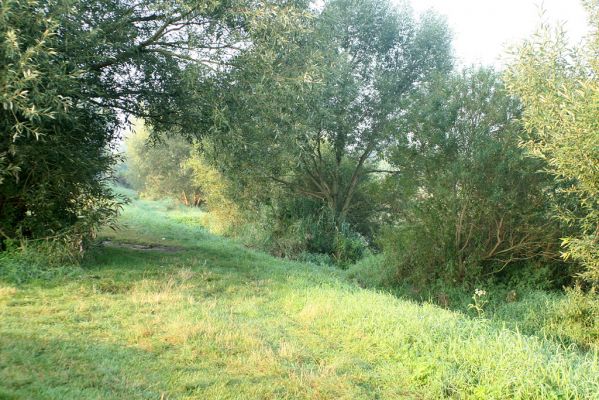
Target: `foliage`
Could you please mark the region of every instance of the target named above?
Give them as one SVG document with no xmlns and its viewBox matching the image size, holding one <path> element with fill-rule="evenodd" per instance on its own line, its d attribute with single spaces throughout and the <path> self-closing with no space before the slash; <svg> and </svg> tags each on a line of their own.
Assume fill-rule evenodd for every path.
<svg viewBox="0 0 599 400">
<path fill-rule="evenodd" d="M 126 142 L 127 168 L 126 178 L 128 183 L 144 197 L 155 199 L 167 197 L 178 199 L 188 206 L 198 206 L 204 201 L 200 189 L 194 182 L 193 171 L 184 165 L 192 153 L 193 145 L 179 136 L 175 136 L 163 139 L 161 142 L 153 143 L 149 140 L 151 135 L 151 129 L 146 126 L 143 121 L 136 121 L 134 130 L 127 137 Z"/>
<path fill-rule="evenodd" d="M 524 145 L 532 156 L 545 160 L 547 164 L 547 170 L 555 176 L 559 188 L 554 200 L 557 216 L 575 229 L 574 233 L 564 238 L 563 243 L 566 249 L 563 255 L 565 259 L 573 258 L 587 268 L 583 276 L 596 284 L 599 280 L 599 118 L 599 60 L 597 56 L 599 49 L 599 1 L 591 0 L 586 2 L 593 31 L 584 47 L 574 48 L 570 45 L 563 30 L 542 25 L 539 31 L 515 51 L 515 58 L 507 74 L 507 80 L 511 91 L 519 96 L 524 106 L 523 122 L 529 135 Z"/>
<path fill-rule="evenodd" d="M 222 89 L 221 120 L 210 139 L 210 146 L 203 149 L 205 158 L 216 167 L 231 184 L 230 190 L 250 225 L 241 229 L 245 241 L 278 255 L 292 258 L 305 253 L 327 254 L 339 265 L 354 261 L 361 256 L 378 229 L 379 211 L 373 200 L 377 190 L 378 157 L 388 141 L 394 125 L 391 117 L 402 111 L 403 104 L 398 101 L 429 78 L 434 71 L 447 71 L 451 66 L 448 31 L 442 20 L 431 14 L 416 20 L 407 8 L 397 7 L 384 0 L 340 0 L 328 2 L 309 19 L 309 27 L 292 38 L 295 45 L 277 53 L 277 64 L 265 72 L 249 68 L 238 70 Z M 254 54 L 250 52 L 241 56 L 248 65 L 255 64 Z M 281 79 L 269 79 L 272 74 Z"/>
<path fill-rule="evenodd" d="M 247 246 L 264 250 L 274 255 L 285 258 L 317 261 L 317 264 L 334 264 L 343 267 L 358 260 L 367 253 L 368 243 L 365 237 L 352 228 L 349 223 L 336 224 L 331 211 L 314 200 L 300 197 L 296 198 L 289 198 L 284 195 L 273 198 L 273 202 L 268 205 L 262 204 L 255 210 L 245 211 L 244 221 L 236 230 L 236 237 Z"/>
<path fill-rule="evenodd" d="M 200 2 L 193 1 L 148 0 L 132 3 L 125 0 L 105 0 L 90 2 L 63 0 L 37 1 L 7 0 L 0 7 L 0 131 L 0 230 L 3 239 L 52 237 L 77 232 L 83 234 L 75 242 L 82 242 L 98 224 L 109 222 L 117 213 L 119 200 L 110 192 L 111 170 L 116 160 L 114 149 L 120 126 L 131 117 L 145 118 L 155 136 L 174 131 L 188 137 L 208 132 L 214 123 L 215 91 L 230 72 L 243 67 L 237 60 L 240 54 L 250 51 L 262 67 L 267 67 L 271 56 L 266 49 L 274 45 L 280 37 L 299 27 L 298 19 L 304 17 L 303 2 L 274 2 L 222 1 Z"/>
<path fill-rule="evenodd" d="M 77 96 L 80 71 L 63 58 L 56 48 L 60 45 L 60 29 L 57 21 L 47 16 L 44 7 L 35 1 L 5 1 L 0 7 L 0 35 L 5 39 L 0 44 L 0 101 L 2 105 L 0 112 L 0 182 L 0 232 L 3 240 L 25 237 L 51 237 L 60 241 L 71 237 L 73 241 L 69 246 L 79 249 L 85 239 L 100 223 L 109 222 L 115 217 L 118 203 L 105 184 L 108 175 L 104 175 L 114 162 L 114 157 L 106 150 L 114 137 L 114 120 Z"/>
<path fill-rule="evenodd" d="M 179 135 L 163 138 L 159 142 L 153 141 L 151 131 L 142 121 L 137 121 L 135 130 L 127 137 L 127 180 L 144 198 L 153 199 L 169 198 L 177 199 L 187 206 L 201 206 L 207 211 L 198 222 L 205 226 L 213 233 L 232 235 L 246 222 L 239 209 L 239 203 L 233 200 L 234 193 L 228 180 L 202 157 L 200 144 L 188 142 Z M 205 139 L 202 146 L 208 146 L 209 142 Z"/>
<path fill-rule="evenodd" d="M 390 263 L 397 265 L 399 279 L 407 279 L 420 286 L 441 279 L 447 282 L 471 284 L 495 274 L 508 274 L 517 266 L 522 269 L 536 260 L 552 266 L 558 258 L 559 227 L 550 220 L 547 195 L 544 191 L 550 178 L 538 172 L 542 164 L 525 156 L 518 145 L 521 129 L 516 119 L 520 111 L 518 103 L 507 94 L 499 77 L 492 70 L 468 70 L 423 86 L 421 91 L 410 99 L 412 111 L 401 121 L 396 143 L 388 151 L 388 164 L 402 172 L 398 177 L 389 177 L 384 185 L 389 190 L 386 204 L 391 222 L 379 239 Z M 562 268 L 553 278 L 566 276 Z"/>
<path fill-rule="evenodd" d="M 313 200 L 328 208 L 338 226 L 348 221 L 353 210 L 359 207 L 361 188 L 369 183 L 373 160 L 384 147 L 393 128 L 390 117 L 402 111 L 400 99 L 428 78 L 433 71 L 444 71 L 450 68 L 449 37 L 445 24 L 435 15 L 427 15 L 417 22 L 407 9 L 395 7 L 385 0 L 338 0 L 325 3 L 322 11 L 313 18 L 312 29 L 299 35 L 297 48 L 281 55 L 278 66 L 283 70 L 279 75 L 292 74 L 297 77 L 296 70 L 301 70 L 305 77 L 300 81 L 290 78 L 284 81 L 264 80 L 262 75 L 245 69 L 224 92 L 229 94 L 223 101 L 223 133 L 215 142 L 220 167 L 233 179 L 259 182 L 263 185 L 278 185 L 291 196 L 298 196 Z"/>
<path fill-rule="evenodd" d="M 231 233 L 242 224 L 244 223 L 244 219 L 239 209 L 238 204 L 234 201 L 230 183 L 222 174 L 207 162 L 201 155 L 197 146 L 192 149 L 191 156 L 184 162 L 183 166 L 191 176 L 193 185 L 199 190 L 207 210 L 210 213 L 204 221 L 210 231 L 218 234 Z"/>
<path fill-rule="evenodd" d="M 1 99 L 2 103 L 1 126 L 3 134 L 1 159 L 0 183 L 4 181 L 8 175 L 17 176 L 20 166 L 16 161 L 8 158 L 16 152 L 17 141 L 22 138 L 39 138 L 43 133 L 40 126 L 43 122 L 55 120 L 57 114 L 68 109 L 70 99 L 61 97 L 53 83 L 63 81 L 72 85 L 76 76 L 61 73 L 60 69 L 53 65 L 52 60 L 56 53 L 51 46 L 56 28 L 54 21 L 46 19 L 40 11 L 36 10 L 35 3 L 28 7 L 24 3 L 7 1 L 2 3 L 0 11 L 0 30 L 3 40 L 0 48 L 1 64 L 0 77 L 2 85 Z M 53 86 L 45 87 L 46 82 Z"/>
<path fill-rule="evenodd" d="M 263 60 L 262 67 L 266 67 L 271 57 L 267 52 L 268 47 L 301 25 L 304 4 L 300 1 L 266 2 L 258 3 L 242 0 L 199 2 L 192 0 L 175 1 L 169 0 L 144 0 L 133 3 L 123 0 L 105 0 L 94 2 L 74 2 L 63 0 L 55 0 L 48 3 L 47 11 L 58 18 L 61 43 L 60 54 L 82 68 L 80 95 L 97 103 L 108 112 L 113 113 L 117 110 L 131 116 L 144 119 L 153 129 L 152 134 L 172 133 L 175 127 L 184 135 L 190 137 L 208 132 L 214 123 L 212 114 L 218 81 L 224 79 L 230 71 L 243 67 L 237 57 L 251 49 L 256 61 Z"/>
</svg>

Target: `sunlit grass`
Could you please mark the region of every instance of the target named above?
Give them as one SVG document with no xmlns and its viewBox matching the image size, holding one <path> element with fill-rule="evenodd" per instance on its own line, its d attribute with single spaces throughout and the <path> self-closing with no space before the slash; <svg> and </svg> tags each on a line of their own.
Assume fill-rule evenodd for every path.
<svg viewBox="0 0 599 400">
<path fill-rule="evenodd" d="M 333 269 L 282 261 L 209 234 L 194 222 L 201 212 L 181 209 L 166 202 L 136 201 L 124 210 L 122 230 L 104 232 L 101 238 L 126 243 L 166 244 L 179 250 L 167 253 L 108 247 L 92 250 L 81 274 L 59 278 L 49 282 L 24 284 L 0 283 L 0 399 L 408 399 L 588 399 L 599 398 L 599 355 L 568 350 L 550 341 L 500 328 L 487 321 L 471 318 L 427 304 L 421 305 L 352 285 Z"/>
</svg>

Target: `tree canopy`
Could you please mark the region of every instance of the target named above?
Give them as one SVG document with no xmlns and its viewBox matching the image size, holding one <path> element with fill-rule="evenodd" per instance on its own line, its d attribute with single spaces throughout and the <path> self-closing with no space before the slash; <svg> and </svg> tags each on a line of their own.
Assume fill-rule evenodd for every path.
<svg viewBox="0 0 599 400">
<path fill-rule="evenodd" d="M 430 13 L 416 21 L 408 8 L 398 8 L 383 0 L 337 0 L 325 3 L 323 10 L 314 17 L 312 29 L 302 36 L 296 51 L 288 53 L 280 60 L 279 67 L 284 69 L 300 66 L 306 71 L 304 80 L 296 84 L 282 84 L 276 81 L 265 81 L 259 76 L 242 73 L 227 91 L 233 95 L 225 100 L 228 124 L 216 143 L 220 162 L 224 162 L 232 174 L 277 184 L 292 193 L 319 201 L 330 209 L 338 222 L 342 222 L 355 205 L 355 193 L 371 172 L 376 172 L 382 151 L 394 133 L 396 120 L 404 111 L 402 99 L 434 74 L 446 72 L 451 68 L 450 38 L 446 25 L 440 17 Z"/>
<path fill-rule="evenodd" d="M 472 69 L 443 76 L 421 87 L 408 101 L 412 104 L 403 120 L 394 144 L 386 151 L 389 165 L 402 173 L 387 178 L 385 184 L 389 229 L 384 245 L 390 261 L 403 270 L 410 270 L 420 283 L 441 277 L 447 280 L 472 281 L 474 277 L 498 274 L 516 265 L 538 262 L 551 266 L 558 257 L 559 229 L 551 220 L 545 188 L 552 182 L 547 174 L 540 173 L 543 163 L 529 158 L 518 145 L 523 129 L 519 119 L 521 108 L 519 101 L 507 93 L 499 74 L 489 69 Z M 399 132 L 411 132 L 407 136 Z"/>
<path fill-rule="evenodd" d="M 105 0 L 90 2 L 74 2 L 66 0 L 38 1 L 7 0 L 0 7 L 0 32 L 4 40 L 0 43 L 1 117 L 2 138 L 0 144 L 0 230 L 4 239 L 52 236 L 85 222 L 85 230 L 115 215 L 116 200 L 107 186 L 116 155 L 110 149 L 118 138 L 124 122 L 131 117 L 143 118 L 157 136 L 164 133 L 192 136 L 206 134 L 214 124 L 214 101 L 222 80 L 242 65 L 237 61 L 240 55 L 249 50 L 265 69 L 271 61 L 268 46 L 279 46 L 278 39 L 303 26 L 295 17 L 303 15 L 305 6 L 302 2 L 198 1 L 145 1 Z"/>
<path fill-rule="evenodd" d="M 407 5 L 384 0 L 331 0 L 320 3 L 304 1 L 198 0 L 104 0 L 81 2 L 66 0 L 5 0 L 0 6 L 0 244 L 3 250 L 17 240 L 64 238 L 79 252 L 96 227 L 115 220 L 122 200 L 109 188 L 119 156 L 115 148 L 132 120 L 148 127 L 130 139 L 129 180 L 144 195 L 180 197 L 186 204 L 204 205 L 222 221 L 220 231 L 249 232 L 274 254 L 293 257 L 313 253 L 345 266 L 371 251 L 383 251 L 399 273 L 427 283 L 440 278 L 463 282 L 509 275 L 521 267 L 543 272 L 557 286 L 570 266 L 585 265 L 589 281 L 597 282 L 598 198 L 598 26 L 585 46 L 569 49 L 564 33 L 546 28 L 520 47 L 505 76 L 486 68 L 454 70 L 450 33 L 443 18 L 431 12 L 415 17 Z M 597 0 L 585 1 L 595 24 L 599 10 Z M 563 263 L 555 255 L 560 236 L 566 248 Z"/>
</svg>

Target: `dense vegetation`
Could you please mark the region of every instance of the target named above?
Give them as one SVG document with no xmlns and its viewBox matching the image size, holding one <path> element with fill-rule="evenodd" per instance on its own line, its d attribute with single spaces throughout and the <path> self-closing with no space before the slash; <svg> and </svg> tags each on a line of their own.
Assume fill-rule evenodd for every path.
<svg viewBox="0 0 599 400">
<path fill-rule="evenodd" d="M 107 187 L 116 158 L 113 149 L 120 134 L 119 127 L 131 117 L 143 118 L 152 125 L 156 134 L 177 130 L 178 135 L 191 136 L 204 132 L 214 125 L 214 91 L 218 91 L 222 75 L 238 67 L 237 57 L 246 49 L 251 49 L 255 66 L 266 65 L 280 35 L 286 35 L 289 26 L 299 27 L 294 15 L 303 14 L 293 3 L 257 4 L 250 2 L 141 1 L 133 3 L 123 0 L 76 2 L 61 0 L 40 1 L 8 0 L 0 5 L 0 92 L 2 138 L 0 144 L 0 228 L 3 242 L 25 239 L 60 238 L 78 250 L 97 226 L 112 220 L 120 202 Z"/>
<path fill-rule="evenodd" d="M 335 363 L 330 376 L 306 392 L 303 361 L 278 360 L 273 347 L 263 346 L 275 360 L 261 374 L 299 374 L 298 386 L 274 388 L 261 381 L 252 394 L 276 397 L 279 390 L 302 397 L 359 396 L 371 390 L 384 398 L 401 395 L 385 383 L 403 375 L 408 397 L 537 398 L 586 398 L 594 391 L 592 354 L 599 346 L 599 0 L 584 0 L 592 29 L 584 43 L 574 48 L 562 30 L 544 24 L 532 38 L 514 47 L 505 70 L 454 66 L 450 33 L 442 16 L 431 12 L 415 16 L 407 5 L 381 0 L 276 1 L 114 0 L 5 0 L 0 6 L 0 281 L 0 306 L 42 293 L 71 300 L 87 288 L 113 306 L 133 310 L 142 297 L 167 293 L 177 299 L 195 298 L 189 291 L 211 281 L 181 277 L 224 273 L 219 312 L 204 315 L 213 320 L 242 300 L 226 295 L 239 289 L 244 276 L 277 294 L 253 297 L 254 313 L 262 325 L 282 314 L 287 324 L 302 319 L 284 307 L 297 301 L 298 291 L 309 290 L 320 302 L 319 323 L 337 325 L 362 317 L 371 301 L 377 317 L 368 323 L 351 321 L 355 336 L 341 338 L 341 351 L 318 364 L 319 347 L 290 337 L 285 343 L 306 349 L 311 366 Z M 16 338 L 20 331 L 40 328 L 44 321 L 18 322 L 27 308 L 4 307 L 1 312 L 10 341 L 0 341 L 0 378 L 11 364 L 25 365 L 31 344 Z M 6 386 L 8 395 L 49 396 L 108 395 L 58 384 L 52 377 L 40 386 L 20 392 L 19 384 Z M 411 341 L 433 325 L 411 320 L 411 334 L 395 332 L 383 316 L 389 312 L 405 322 L 415 318 L 448 322 L 427 345 Z M 148 345 L 161 362 L 182 363 L 185 355 L 164 348 L 163 335 L 149 330 L 148 340 L 135 336 L 131 343 Z M 522 373 L 516 382 L 496 372 L 513 364 L 490 361 L 512 343 Z M 359 289 L 355 285 L 450 308 L 452 312 L 418 306 Z M 189 319 L 196 306 L 182 306 L 153 304 L 164 319 L 180 312 Z M 350 349 L 360 331 L 369 343 L 405 354 Z M 479 361 L 443 358 L 461 340 Z M 309 325 L 314 340 L 344 335 L 336 330 Z M 130 329 L 102 331 L 101 327 L 90 335 L 126 335 L 109 345 L 126 343 Z M 173 340 L 192 352 L 200 333 Z M 344 372 L 340 354 L 367 364 Z M 68 320 L 56 346 L 74 334 L 76 320 Z M 158 275 L 159 264 L 172 271 L 163 283 L 141 277 Z M 412 357 L 407 349 L 435 354 L 431 363 Z M 143 395 L 124 385 L 112 393 L 117 397 Z M 123 185 L 144 198 L 127 207 L 133 194 L 123 195 Z M 268 340 L 282 340 L 284 325 L 277 325 Z M 221 329 L 247 327 L 247 321 L 228 321 Z M 226 383 L 215 378 L 224 390 L 213 394 L 234 397 Z M 116 312 L 111 318 L 130 324 L 129 316 Z M 406 363 L 405 370 L 394 370 L 389 360 Z M 211 335 L 211 346 L 227 345 Z M 454 363 L 470 365 L 470 376 Z M 162 387 L 143 396 L 173 391 Z M 156 211 L 165 204 L 180 211 Z M 259 251 L 289 260 L 278 262 Z M 437 335 L 449 335 L 432 348 Z M 342 298 L 353 305 L 342 312 Z M 203 257 L 215 266 L 196 264 Z M 86 285 L 97 274 L 101 283 Z M 39 304 L 29 311 L 45 313 Z"/>
<path fill-rule="evenodd" d="M 553 204 L 556 216 L 573 228 L 573 232 L 564 239 L 566 249 L 565 258 L 573 258 L 586 267 L 585 275 L 590 281 L 597 282 L 599 278 L 599 178 L 599 86 L 599 2 L 592 0 L 586 2 L 593 33 L 587 38 L 588 42 L 584 48 L 570 48 L 564 31 L 543 26 L 537 36 L 523 45 L 516 61 L 508 72 L 507 79 L 513 92 L 518 95 L 524 106 L 523 120 L 528 134 L 525 145 L 532 155 L 545 161 L 547 170 L 555 176 L 557 188 Z"/>
<path fill-rule="evenodd" d="M 201 203 L 215 214 L 210 224 L 216 231 L 238 237 L 246 244 L 285 257 L 346 266 L 371 253 L 383 253 L 396 285 L 409 283 L 419 290 L 440 282 L 471 288 L 480 283 L 522 284 L 553 289 L 571 284 L 581 272 L 591 287 L 596 284 L 597 236 L 597 143 L 595 42 L 590 41 L 586 48 L 566 53 L 565 35 L 555 37 L 546 28 L 518 50 L 506 74 L 482 67 L 453 70 L 449 34 L 441 18 L 430 13 L 416 20 L 409 10 L 390 6 L 384 2 L 328 2 L 294 38 L 297 45 L 281 55 L 268 78 L 250 68 L 239 68 L 224 83 L 218 102 L 220 120 L 209 135 L 186 142 L 175 136 L 150 149 L 145 128 L 129 137 L 129 183 L 146 195 L 180 197 L 187 203 Z M 301 82 L 288 76 L 300 70 L 306 74 Z M 216 185 L 217 201 L 204 194 Z M 591 16 L 597 7 L 588 3 Z M 552 104 L 535 104 L 539 98 Z M 226 217 L 219 225 L 218 216 Z"/>
</svg>

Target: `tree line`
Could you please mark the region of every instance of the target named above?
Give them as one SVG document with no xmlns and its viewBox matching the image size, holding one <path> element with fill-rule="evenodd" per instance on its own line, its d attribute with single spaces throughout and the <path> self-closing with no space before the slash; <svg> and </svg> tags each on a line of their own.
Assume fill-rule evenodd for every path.
<svg viewBox="0 0 599 400">
<path fill-rule="evenodd" d="M 481 67 L 457 68 L 452 57 L 451 34 L 443 18 L 431 12 L 415 17 L 409 8 L 382 0 L 331 0 L 320 6 L 301 1 L 273 2 L 230 1 L 196 2 L 103 0 L 81 4 L 58 0 L 41 2 L 3 1 L 0 17 L 2 90 L 2 142 L 0 146 L 0 231 L 4 242 L 60 236 L 80 249 L 98 226 L 114 220 L 120 201 L 109 187 L 119 155 L 108 149 L 116 144 L 122 125 L 135 117 L 138 129 L 128 140 L 127 181 L 148 196 L 170 196 L 211 211 L 211 227 L 278 255 L 346 266 L 371 253 L 381 253 L 397 279 L 423 285 L 440 280 L 468 284 L 483 279 L 530 279 L 558 287 L 580 274 L 593 286 L 599 278 L 599 166 L 598 1 L 585 2 L 594 31 L 582 47 L 572 48 L 561 30 L 544 25 L 538 34 L 515 49 L 506 72 Z"/>
</svg>

